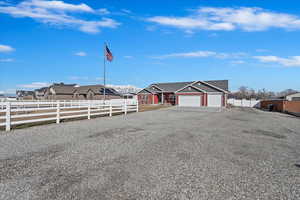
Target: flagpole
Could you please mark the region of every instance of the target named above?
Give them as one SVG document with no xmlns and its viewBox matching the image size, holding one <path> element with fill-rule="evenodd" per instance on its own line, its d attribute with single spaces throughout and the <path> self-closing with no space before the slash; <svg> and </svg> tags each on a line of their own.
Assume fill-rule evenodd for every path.
<svg viewBox="0 0 300 200">
<path fill-rule="evenodd" d="M 104 103 L 105 105 L 106 95 L 106 48 L 105 50 L 106 46 L 106 44 L 104 41 L 104 50 L 103 48 L 104 52 L 103 50 L 104 54 L 104 62 L 103 60 L 104 64 L 104 72 L 103 70 L 104 76 L 104 80 L 103 78 L 104 82 L 104 93 L 103 91 L 104 99 Z"/>
</svg>

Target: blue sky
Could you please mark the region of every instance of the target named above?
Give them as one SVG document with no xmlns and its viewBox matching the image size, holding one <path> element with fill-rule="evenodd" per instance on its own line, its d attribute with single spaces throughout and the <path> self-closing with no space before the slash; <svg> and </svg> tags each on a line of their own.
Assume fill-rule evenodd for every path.
<svg viewBox="0 0 300 200">
<path fill-rule="evenodd" d="M 289 88 L 300 90 L 300 54 L 299 50 L 300 42 L 300 2 L 294 0 L 276 1 L 248 0 L 194 0 L 180 1 L 168 0 L 162 1 L 154 0 L 150 1 L 128 0 L 94 1 L 90 0 L 70 1 L 48 1 L 42 0 L 10 1 L 0 0 L 0 93 L 6 92 L 11 93 L 18 89 L 33 89 L 56 82 L 87 84 L 101 84 L 103 80 L 103 42 L 107 41 L 114 56 L 113 62 L 107 64 L 107 83 L 114 85 L 132 85 L 142 88 L 153 82 L 188 81 L 196 80 L 229 79 L 230 89 L 233 91 L 243 85 L 251 88 L 278 91 Z"/>
</svg>

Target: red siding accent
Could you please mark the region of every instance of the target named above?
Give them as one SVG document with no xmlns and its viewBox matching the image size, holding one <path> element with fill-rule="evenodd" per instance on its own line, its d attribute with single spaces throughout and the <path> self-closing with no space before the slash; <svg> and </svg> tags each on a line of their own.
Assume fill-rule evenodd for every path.
<svg viewBox="0 0 300 200">
<path fill-rule="evenodd" d="M 154 104 L 158 104 L 158 95 L 155 94 L 154 97 Z"/>
</svg>

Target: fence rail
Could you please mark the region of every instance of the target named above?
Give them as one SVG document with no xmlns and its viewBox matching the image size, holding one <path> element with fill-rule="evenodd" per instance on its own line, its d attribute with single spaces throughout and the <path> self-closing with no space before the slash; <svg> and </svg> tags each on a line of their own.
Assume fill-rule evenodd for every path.
<svg viewBox="0 0 300 200">
<path fill-rule="evenodd" d="M 233 105 L 233 106 L 244 107 L 260 107 L 260 100 L 252 99 L 249 100 L 245 99 L 228 99 L 227 103 Z"/>
<path fill-rule="evenodd" d="M 119 99 L 117 100 L 110 100 L 104 101 L 100 100 L 82 101 L 53 101 L 49 102 L 45 101 L 41 102 L 33 101 L 19 102 L 15 101 L 11 102 L 2 102 L 0 112 L 0 127 L 5 126 L 5 130 L 7 131 L 11 130 L 11 126 L 14 125 L 24 124 L 37 122 L 48 121 L 56 121 L 56 123 L 60 123 L 62 119 L 67 119 L 85 117 L 89 120 L 93 116 L 111 116 L 114 114 L 125 114 L 125 115 L 129 112 L 138 112 L 138 101 L 131 99 Z"/>
</svg>

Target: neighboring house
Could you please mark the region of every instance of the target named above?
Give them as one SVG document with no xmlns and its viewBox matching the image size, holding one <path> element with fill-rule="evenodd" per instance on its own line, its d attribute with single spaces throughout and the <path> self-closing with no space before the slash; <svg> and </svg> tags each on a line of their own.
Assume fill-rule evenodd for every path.
<svg viewBox="0 0 300 200">
<path fill-rule="evenodd" d="M 44 100 L 45 98 L 45 94 L 47 91 L 48 87 L 41 87 L 43 88 L 36 89 L 34 90 L 35 94 L 35 98 L 38 100 Z"/>
<path fill-rule="evenodd" d="M 201 81 L 185 82 L 163 83 L 154 83 L 138 92 L 138 99 L 140 104 L 168 104 L 181 106 L 194 107 L 199 107 L 203 106 L 210 107 L 222 107 L 227 105 L 228 89 L 228 80 L 216 80 L 212 81 Z"/>
<path fill-rule="evenodd" d="M 102 85 L 85 85 L 87 86 L 83 86 L 75 87 L 73 94 L 73 99 L 76 100 L 100 100 L 104 99 L 104 86 Z M 115 90 L 112 88 L 106 88 L 105 91 L 105 99 L 120 99 L 121 97 L 119 93 Z"/>
<path fill-rule="evenodd" d="M 125 99 L 137 99 L 137 94 L 135 93 L 122 93 L 121 96 Z"/>
<path fill-rule="evenodd" d="M 76 84 L 70 84 L 58 83 L 54 83 L 54 84 L 48 87 L 45 93 L 45 99 L 52 100 L 72 100 L 73 98 L 73 94 Z"/>
<path fill-rule="evenodd" d="M 298 92 L 296 93 L 291 94 L 284 96 L 278 98 L 281 99 L 282 99 L 290 101 L 300 101 L 300 92 Z"/>
<path fill-rule="evenodd" d="M 35 98 L 35 93 L 32 91 L 18 90 L 16 91 L 17 99 L 18 100 L 34 100 Z"/>
</svg>

